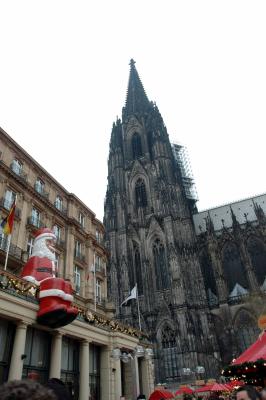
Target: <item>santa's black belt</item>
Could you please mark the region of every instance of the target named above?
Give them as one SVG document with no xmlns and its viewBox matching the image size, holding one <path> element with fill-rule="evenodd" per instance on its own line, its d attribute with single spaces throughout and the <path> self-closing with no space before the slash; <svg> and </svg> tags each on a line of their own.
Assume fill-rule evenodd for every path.
<svg viewBox="0 0 266 400">
<path fill-rule="evenodd" d="M 37 268 L 36 271 L 41 272 L 47 272 L 52 273 L 52 269 L 51 268 L 47 268 L 43 267 L 41 268 Z"/>
</svg>

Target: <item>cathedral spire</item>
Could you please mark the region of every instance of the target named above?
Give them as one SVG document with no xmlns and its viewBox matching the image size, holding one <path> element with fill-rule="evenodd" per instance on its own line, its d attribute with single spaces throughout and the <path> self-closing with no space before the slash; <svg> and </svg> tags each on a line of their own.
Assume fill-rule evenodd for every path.
<svg viewBox="0 0 266 400">
<path fill-rule="evenodd" d="M 150 107 L 150 103 L 144 89 L 135 66 L 135 62 L 132 58 L 130 61 L 130 71 L 128 87 L 125 106 L 123 110 L 123 118 L 135 113 L 147 111 Z"/>
</svg>

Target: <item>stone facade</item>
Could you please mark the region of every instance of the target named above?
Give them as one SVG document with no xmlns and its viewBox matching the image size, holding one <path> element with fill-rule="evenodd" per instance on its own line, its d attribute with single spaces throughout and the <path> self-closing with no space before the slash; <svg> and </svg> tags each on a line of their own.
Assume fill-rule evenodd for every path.
<svg viewBox="0 0 266 400">
<path fill-rule="evenodd" d="M 0 128 L 0 201 L 1 219 L 7 216 L 15 196 L 17 199 L 15 217 L 11 238 L 0 233 L 0 335 L 1 339 L 0 362 L 0 385 L 3 381 L 34 376 L 44 384 L 50 376 L 60 378 L 69 386 L 75 400 L 102 399 L 116 400 L 124 395 L 126 399 L 136 398 L 140 392 L 144 392 L 148 398 L 153 389 L 153 363 L 145 351 L 149 344 L 143 333 L 131 327 L 121 324 L 114 320 L 114 306 L 107 298 L 106 264 L 108 255 L 103 245 L 104 227 L 91 210 L 73 194 L 65 189 L 5 132 Z M 58 268 L 58 276 L 71 281 L 75 290 L 74 305 L 80 311 L 77 319 L 70 324 L 59 329 L 51 329 L 36 323 L 36 316 L 38 308 L 38 287 L 19 278 L 20 270 L 31 254 L 34 231 L 43 226 L 53 229 L 57 237 L 56 248 L 56 256 Z M 122 352 L 124 359 L 112 357 L 114 350 Z M 139 344 L 144 347 L 144 352 L 138 356 L 135 350 Z M 10 242 L 8 262 L 5 269 L 6 252 L 9 238 Z M 95 265 L 95 273 L 91 269 Z"/>
<path fill-rule="evenodd" d="M 157 106 L 148 100 L 133 61 L 131 60 L 130 73 L 126 103 L 122 115 L 122 120 L 118 119 L 113 125 L 111 136 L 108 166 L 108 185 L 106 194 L 104 223 L 106 230 L 106 245 L 110 253 L 108 268 L 109 297 L 115 302 L 117 318 L 127 323 L 139 325 L 137 301 L 131 301 L 131 307 L 119 307 L 132 289 L 137 283 L 140 314 L 140 323 L 143 330 L 148 332 L 156 348 L 155 366 L 156 370 L 156 382 L 183 382 L 188 371 L 199 377 L 197 371 L 203 371 L 197 367 L 203 366 L 208 377 L 217 376 L 221 363 L 213 316 L 209 307 L 198 255 L 198 246 L 192 216 L 195 204 L 186 197 L 180 169 L 174 157 L 166 128 Z"/>
<path fill-rule="evenodd" d="M 227 364 L 249 346 L 257 337 L 259 333 L 257 321 L 259 316 L 265 312 L 266 268 L 266 195 L 261 195 L 253 198 L 246 199 L 197 213 L 193 216 L 197 238 L 199 256 L 209 305 L 214 316 L 218 342 L 223 363 Z"/>
<path fill-rule="evenodd" d="M 185 175 L 184 165 L 180 165 L 180 145 L 170 145 L 166 127 L 156 105 L 148 100 L 133 60 L 131 60 L 129 81 L 125 107 L 122 113 L 122 120 L 118 119 L 113 125 L 111 136 L 108 166 L 108 184 L 105 202 L 106 245 L 111 255 L 107 266 L 109 297 L 115 302 L 117 318 L 128 323 L 132 323 L 148 331 L 156 349 L 156 383 L 164 382 L 173 387 L 179 383 L 201 378 L 217 378 L 223 366 L 229 363 L 256 339 L 259 332 L 257 321 L 260 314 L 265 312 L 266 238 L 266 196 L 264 195 L 198 213 L 192 191 L 193 180 Z M 139 301 L 132 301 L 128 307 L 121 307 L 122 302 L 137 283 Z"/>
</svg>

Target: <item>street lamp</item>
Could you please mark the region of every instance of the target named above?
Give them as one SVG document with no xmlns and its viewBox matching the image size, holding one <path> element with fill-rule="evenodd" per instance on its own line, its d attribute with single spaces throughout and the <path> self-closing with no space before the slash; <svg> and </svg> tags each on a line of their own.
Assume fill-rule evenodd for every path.
<svg viewBox="0 0 266 400">
<path fill-rule="evenodd" d="M 135 358 L 143 357 L 146 359 L 151 359 L 153 356 L 153 349 L 151 348 L 145 348 L 144 350 L 143 346 L 138 345 L 134 348 L 133 352 L 127 351 L 122 351 L 118 348 L 113 348 L 111 353 L 111 357 L 116 360 L 120 359 L 124 362 L 128 362 L 131 358 L 131 360 Z"/>
</svg>

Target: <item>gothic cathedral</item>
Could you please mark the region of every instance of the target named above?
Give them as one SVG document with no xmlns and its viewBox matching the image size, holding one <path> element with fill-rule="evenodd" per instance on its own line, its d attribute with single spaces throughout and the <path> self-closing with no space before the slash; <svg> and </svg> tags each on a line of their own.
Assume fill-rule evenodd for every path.
<svg viewBox="0 0 266 400">
<path fill-rule="evenodd" d="M 180 168 L 174 156 L 165 124 L 156 104 L 148 100 L 134 63 L 131 59 L 129 81 L 125 107 L 122 112 L 122 120 L 117 119 L 113 126 L 111 135 L 108 165 L 108 184 L 105 202 L 104 224 L 106 229 L 106 245 L 110 255 L 108 270 L 109 296 L 114 302 L 116 307 L 116 317 L 125 323 L 139 327 L 146 332 L 154 343 L 156 382 L 183 382 L 187 371 L 192 371 L 196 376 L 205 370 L 206 376 L 213 376 L 220 368 L 220 356 L 211 313 L 209 308 L 197 251 L 197 242 L 192 215 L 195 204 L 187 198 L 182 180 Z M 129 307 L 121 307 L 122 302 L 137 284 L 138 301 L 131 301 Z"/>
</svg>

